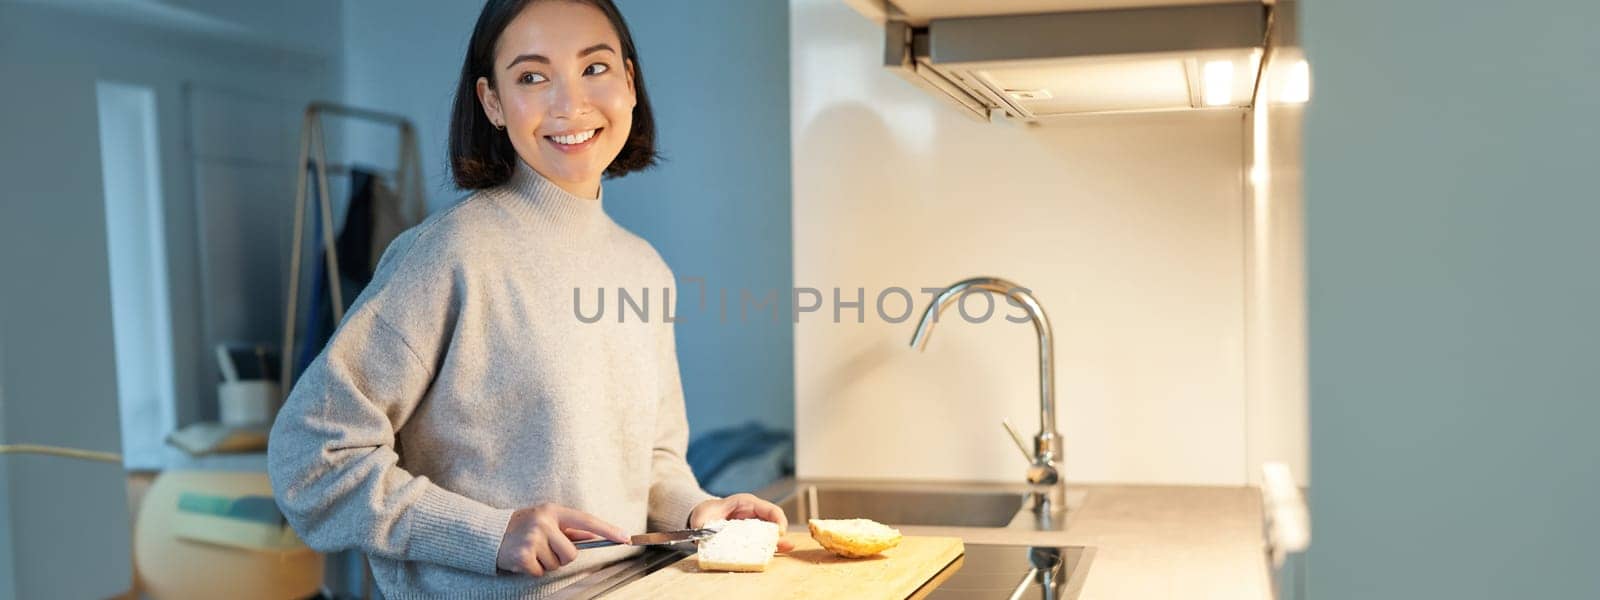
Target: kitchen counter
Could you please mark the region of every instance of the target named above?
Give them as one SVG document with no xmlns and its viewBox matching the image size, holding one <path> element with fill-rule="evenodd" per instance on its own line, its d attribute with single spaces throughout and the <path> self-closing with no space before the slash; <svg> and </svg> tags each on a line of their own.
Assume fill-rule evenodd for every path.
<svg viewBox="0 0 1600 600">
<path fill-rule="evenodd" d="M 1069 512 L 1065 524 L 1052 532 L 1015 527 L 993 528 L 896 525 L 905 535 L 956 536 L 966 543 L 1023 546 L 1080 546 L 1094 549 L 1077 600 L 1168 599 L 1271 600 L 1272 596 L 1262 531 L 1262 509 L 1258 489 L 1244 487 L 1123 485 L 1069 486 L 1066 495 Z M 555 593 L 554 599 L 587 599 L 621 588 L 651 572 L 690 555 L 686 549 L 651 549 L 636 558 L 608 566 Z M 952 491 L 1020 491 L 1024 486 L 997 483 L 783 480 L 755 493 L 776 502 L 793 494 L 800 484 L 845 485 L 852 489 Z M 790 532 L 805 536 L 807 526 L 791 513 Z"/>
<path fill-rule="evenodd" d="M 1080 596 L 1083 600 L 1167 598 L 1272 599 L 1262 528 L 1260 491 L 1251 487 L 1120 485 L 1068 486 L 1069 515 L 1062 531 L 1040 531 L 992 528 L 897 526 L 906 535 L 947 535 L 960 537 L 968 544 L 1011 544 L 1094 547 L 1096 551 Z M 994 484 L 937 484 L 938 489 L 995 489 L 1009 486 Z M 760 494 L 770 498 L 782 496 L 784 489 L 769 488 Z M 851 487 L 865 487 L 873 483 L 851 481 Z M 804 531 L 805 523 L 793 523 L 790 529 Z M 905 483 L 884 483 L 903 490 Z"/>
<path fill-rule="evenodd" d="M 1069 486 L 1067 493 L 1068 514 L 1064 526 L 1052 532 L 1013 527 L 995 528 L 896 525 L 905 535 L 956 536 L 968 544 L 999 544 L 1035 546 L 1080 546 L 1094 548 L 1078 600 L 1206 599 L 1270 600 L 1272 596 L 1265 555 L 1260 494 L 1254 487 L 1120 485 Z M 805 480 L 803 484 L 845 485 L 853 489 L 915 490 L 1020 491 L 1023 486 L 993 483 L 838 481 Z M 642 560 L 629 564 L 619 564 L 557 594 L 563 598 L 587 598 L 638 577 L 653 569 Z M 798 484 L 789 479 L 759 491 L 757 495 L 776 501 L 792 495 Z M 687 555 L 665 551 L 646 555 L 656 567 Z M 793 513 L 790 531 L 804 534 L 806 527 Z"/>
<path fill-rule="evenodd" d="M 1066 531 L 1054 534 L 1058 545 L 1092 546 L 1097 550 L 1081 596 L 1083 600 L 1134 598 L 1187 598 L 1272 599 L 1263 535 L 1260 494 L 1255 488 L 1235 487 L 1145 486 L 1088 486 L 1084 504 L 1068 520 Z M 970 542 L 982 543 L 975 536 Z"/>
</svg>

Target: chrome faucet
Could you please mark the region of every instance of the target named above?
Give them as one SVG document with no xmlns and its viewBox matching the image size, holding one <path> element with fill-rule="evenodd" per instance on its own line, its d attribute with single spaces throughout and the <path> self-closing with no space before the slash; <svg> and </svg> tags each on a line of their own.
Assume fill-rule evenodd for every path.
<svg viewBox="0 0 1600 600">
<path fill-rule="evenodd" d="M 1031 487 L 1030 506 L 1042 520 L 1065 508 L 1065 483 L 1058 466 L 1062 457 L 1060 433 L 1056 429 L 1053 366 L 1053 336 L 1050 324 L 1043 308 L 1027 289 L 1004 279 L 981 277 L 960 281 L 948 287 L 935 298 L 925 310 L 910 343 L 913 348 L 924 350 L 938 315 L 951 304 L 958 301 L 970 291 L 981 290 L 999 294 L 1013 300 L 1027 311 L 1035 328 L 1038 340 L 1040 400 L 1040 430 L 1034 438 L 1033 450 L 1030 456 L 1019 435 L 1006 423 L 1007 429 L 1030 463 L 1026 478 Z"/>
</svg>

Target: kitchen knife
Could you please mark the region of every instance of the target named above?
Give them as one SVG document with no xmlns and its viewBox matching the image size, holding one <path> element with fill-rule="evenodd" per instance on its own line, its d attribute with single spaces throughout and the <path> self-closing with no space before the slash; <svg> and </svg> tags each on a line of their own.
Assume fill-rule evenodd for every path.
<svg viewBox="0 0 1600 600">
<path fill-rule="evenodd" d="M 714 529 L 702 528 L 632 535 L 626 545 L 641 546 L 671 544 L 696 541 L 708 538 L 718 532 Z M 574 543 L 578 549 L 605 547 L 624 544 L 606 539 L 597 539 Z"/>
</svg>

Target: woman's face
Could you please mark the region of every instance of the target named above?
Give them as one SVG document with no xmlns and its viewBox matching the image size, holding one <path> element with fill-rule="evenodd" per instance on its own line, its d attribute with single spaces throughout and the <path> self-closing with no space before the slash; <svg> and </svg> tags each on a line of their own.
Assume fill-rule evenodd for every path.
<svg viewBox="0 0 1600 600">
<path fill-rule="evenodd" d="M 603 12 L 593 6 L 576 2 L 546 0 L 532 3 L 505 28 L 498 41 L 494 59 L 494 81 L 481 77 L 477 83 L 478 96 L 490 121 L 503 126 L 518 156 L 532 168 L 575 196 L 596 198 L 603 173 L 620 152 L 630 134 L 635 97 L 631 63 L 623 59 L 620 39 Z"/>
</svg>

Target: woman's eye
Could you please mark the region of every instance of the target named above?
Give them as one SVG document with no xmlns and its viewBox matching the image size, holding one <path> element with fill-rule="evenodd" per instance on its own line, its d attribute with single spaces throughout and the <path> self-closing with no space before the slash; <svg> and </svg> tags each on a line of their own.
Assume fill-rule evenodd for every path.
<svg viewBox="0 0 1600 600">
<path fill-rule="evenodd" d="M 596 63 L 589 66 L 586 70 L 585 75 L 595 75 L 602 74 L 609 71 L 609 65 L 602 63 Z"/>
<path fill-rule="evenodd" d="M 535 73 L 523 73 L 519 78 L 519 83 L 526 84 L 540 83 L 546 80 L 546 79 L 543 75 Z"/>
</svg>

